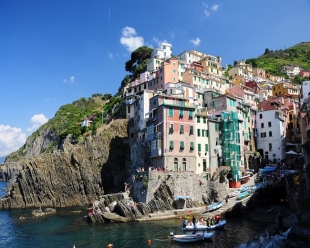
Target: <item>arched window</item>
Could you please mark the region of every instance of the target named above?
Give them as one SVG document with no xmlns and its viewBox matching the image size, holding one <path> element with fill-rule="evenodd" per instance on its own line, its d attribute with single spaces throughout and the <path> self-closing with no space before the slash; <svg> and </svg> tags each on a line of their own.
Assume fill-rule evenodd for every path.
<svg viewBox="0 0 310 248">
<path fill-rule="evenodd" d="M 174 158 L 174 171 L 178 171 L 178 159 L 176 158 Z"/>
</svg>

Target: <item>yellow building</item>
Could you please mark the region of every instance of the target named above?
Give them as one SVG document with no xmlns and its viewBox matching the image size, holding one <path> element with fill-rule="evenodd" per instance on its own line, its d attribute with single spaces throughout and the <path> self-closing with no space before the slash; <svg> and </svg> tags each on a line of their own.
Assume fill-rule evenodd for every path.
<svg viewBox="0 0 310 248">
<path fill-rule="evenodd" d="M 300 92 L 300 85 L 297 85 L 290 82 L 281 82 L 279 83 L 274 85 L 272 89 L 273 96 L 288 95 L 292 96 L 293 99 L 297 101 L 298 101 L 299 94 Z"/>
</svg>

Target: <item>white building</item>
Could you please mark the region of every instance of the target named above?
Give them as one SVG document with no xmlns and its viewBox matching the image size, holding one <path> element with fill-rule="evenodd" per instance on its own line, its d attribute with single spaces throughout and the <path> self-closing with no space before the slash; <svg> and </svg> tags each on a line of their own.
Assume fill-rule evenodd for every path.
<svg viewBox="0 0 310 248">
<path fill-rule="evenodd" d="M 158 70 L 164 60 L 171 58 L 172 52 L 172 45 L 168 43 L 161 43 L 160 47 L 158 49 L 156 46 L 152 52 L 151 57 L 147 62 L 147 70 L 150 71 L 154 71 Z"/>
<path fill-rule="evenodd" d="M 286 133 L 285 128 L 284 115 L 281 110 L 258 110 L 256 118 L 256 123 L 258 132 L 257 141 L 257 149 L 263 156 L 263 158 L 268 159 L 274 163 L 279 159 L 283 159 L 285 156 L 285 137 Z"/>
<path fill-rule="evenodd" d="M 310 81 L 303 81 L 302 84 L 301 93 L 301 97 L 300 101 L 302 104 L 305 98 L 306 100 L 309 96 L 310 92 Z"/>
</svg>

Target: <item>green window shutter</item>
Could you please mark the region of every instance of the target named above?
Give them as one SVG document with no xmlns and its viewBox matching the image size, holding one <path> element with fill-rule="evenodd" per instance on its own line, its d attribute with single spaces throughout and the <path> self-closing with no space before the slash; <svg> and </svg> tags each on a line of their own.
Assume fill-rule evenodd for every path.
<svg viewBox="0 0 310 248">
<path fill-rule="evenodd" d="M 200 116 L 197 116 L 197 123 L 200 123 Z"/>
<path fill-rule="evenodd" d="M 197 136 L 200 137 L 200 129 L 197 129 Z"/>
<path fill-rule="evenodd" d="M 184 146 L 184 141 L 180 141 L 180 148 L 182 151 L 185 147 Z"/>
<path fill-rule="evenodd" d="M 173 117 L 173 111 L 174 113 L 173 109 L 174 108 L 169 108 L 169 117 Z"/>
<path fill-rule="evenodd" d="M 194 142 L 190 142 L 190 150 L 194 150 Z"/>
<path fill-rule="evenodd" d="M 180 117 L 183 118 L 184 114 L 184 110 L 182 109 L 180 109 Z"/>
<path fill-rule="evenodd" d="M 170 141 L 170 147 L 168 148 L 173 149 L 174 147 L 174 141 Z"/>
<path fill-rule="evenodd" d="M 206 123 L 206 117 L 203 117 L 203 123 Z"/>
<path fill-rule="evenodd" d="M 205 131 L 206 130 L 202 129 L 202 137 L 205 137 Z"/>
<path fill-rule="evenodd" d="M 198 144 L 198 152 L 201 152 L 201 144 Z"/>
<path fill-rule="evenodd" d="M 209 130 L 206 130 L 206 137 L 209 137 Z"/>
<path fill-rule="evenodd" d="M 215 123 L 215 131 L 217 132 L 219 130 L 219 126 L 218 123 Z"/>
<path fill-rule="evenodd" d="M 206 152 L 210 149 L 208 149 L 208 144 L 205 144 L 205 150 Z"/>
<path fill-rule="evenodd" d="M 192 119 L 193 117 L 193 111 L 191 110 L 189 110 L 189 118 Z"/>
</svg>

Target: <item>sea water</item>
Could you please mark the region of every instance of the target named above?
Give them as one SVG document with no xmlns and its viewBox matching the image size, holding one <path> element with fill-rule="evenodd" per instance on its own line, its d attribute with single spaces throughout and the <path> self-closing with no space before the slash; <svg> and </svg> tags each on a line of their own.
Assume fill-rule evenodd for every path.
<svg viewBox="0 0 310 248">
<path fill-rule="evenodd" d="M 71 248 L 74 243 L 76 248 L 89 247 L 107 247 L 108 244 L 113 244 L 113 248 L 122 248 L 149 247 L 147 248 L 168 247 L 198 247 L 221 248 L 238 247 L 241 243 L 245 243 L 264 230 L 268 223 L 258 223 L 242 218 L 229 218 L 224 229 L 220 230 L 216 230 L 212 240 L 189 244 L 172 243 L 168 237 L 169 233 L 182 234 L 183 232 L 181 229 L 182 223 L 181 219 L 142 222 L 118 223 L 94 224 L 85 222 L 82 217 L 88 213 L 87 207 L 77 207 L 73 208 L 58 208 L 56 213 L 42 217 L 31 217 L 31 211 L 34 209 L 22 209 L 0 210 L 0 247 L 10 247 L 14 248 L 27 247 L 66 247 Z M 6 183 L 0 181 L 0 196 L 7 194 L 4 190 Z"/>
</svg>

